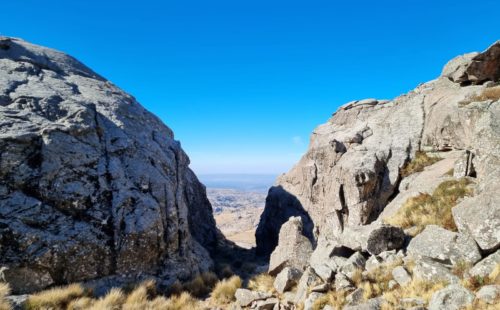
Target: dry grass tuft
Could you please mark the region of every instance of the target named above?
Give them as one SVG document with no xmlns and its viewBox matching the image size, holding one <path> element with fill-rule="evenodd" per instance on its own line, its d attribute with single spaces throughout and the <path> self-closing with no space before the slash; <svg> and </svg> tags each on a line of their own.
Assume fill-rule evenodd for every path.
<svg viewBox="0 0 500 310">
<path fill-rule="evenodd" d="M 484 277 L 477 276 L 471 277 L 465 277 L 462 281 L 462 285 L 472 291 L 476 291 L 478 290 L 483 286 L 493 284 L 500 284 L 500 263 L 498 263 L 494 269 L 488 276 Z"/>
<path fill-rule="evenodd" d="M 255 276 L 250 279 L 248 284 L 248 288 L 255 291 L 260 291 L 273 293 L 275 292 L 274 285 L 273 286 L 275 279 L 273 276 L 263 273 L 265 274 L 260 274 Z"/>
<path fill-rule="evenodd" d="M 199 275 L 184 285 L 184 290 L 188 292 L 192 295 L 196 297 L 201 298 L 207 296 L 212 290 L 218 281 L 218 277 L 214 273 L 210 272 L 206 272 Z"/>
<path fill-rule="evenodd" d="M 464 277 L 470 269 L 472 266 L 472 264 L 468 262 L 464 261 L 458 261 L 453 267 L 452 269 L 452 273 L 460 278 L 464 278 Z"/>
<path fill-rule="evenodd" d="M 113 288 L 103 297 L 99 299 L 93 303 L 91 305 L 88 309 L 90 310 L 115 309 L 120 309 L 121 307 L 124 303 L 126 298 L 121 289 Z"/>
<path fill-rule="evenodd" d="M 145 308 L 137 309 L 138 310 L 146 309 L 153 310 L 184 310 L 189 309 L 195 310 L 202 309 L 198 300 L 194 298 L 187 292 L 183 292 L 180 296 L 172 296 L 171 298 L 167 299 L 163 297 L 159 297 L 151 301 Z"/>
<path fill-rule="evenodd" d="M 435 157 L 429 157 L 426 153 L 421 151 L 417 151 L 413 160 L 406 165 L 402 168 L 401 173 L 402 177 L 406 177 L 414 173 L 423 171 L 425 167 L 429 166 L 441 160 L 441 158 Z"/>
<path fill-rule="evenodd" d="M 79 284 L 72 284 L 64 287 L 58 287 L 54 288 L 32 295 L 28 298 L 26 308 L 30 310 L 41 309 L 65 309 L 68 304 L 72 301 L 78 298 L 84 297 L 90 293 Z"/>
<path fill-rule="evenodd" d="M 451 210 L 457 203 L 458 199 L 471 195 L 472 191 L 468 186 L 472 182 L 465 178 L 457 180 L 451 180 L 442 182 L 431 195 L 424 193 L 412 198 L 408 199 L 394 216 L 384 220 L 389 224 L 404 228 L 416 227 L 414 235 L 418 234 L 428 225 L 435 224 L 452 231 L 457 231 Z"/>
<path fill-rule="evenodd" d="M 90 309 L 94 302 L 94 301 L 92 298 L 88 297 L 82 297 L 71 301 L 68 305 L 67 308 L 67 310 L 83 310 Z"/>
<path fill-rule="evenodd" d="M 0 283 L 0 310 L 10 310 L 12 307 L 10 303 L 10 302 L 7 301 L 6 298 L 10 293 L 10 286 L 6 283 Z"/>
<path fill-rule="evenodd" d="M 413 279 L 408 285 L 404 286 L 398 286 L 393 290 L 384 292 L 382 295 L 385 301 L 385 302 L 382 306 L 382 310 L 386 310 L 395 309 L 399 305 L 399 301 L 404 298 L 416 298 L 416 297 L 424 299 L 428 303 L 433 294 L 437 291 L 445 287 L 447 283 L 441 282 L 431 282 Z"/>
<path fill-rule="evenodd" d="M 323 309 L 326 305 L 330 305 L 331 306 L 335 309 L 342 309 L 346 302 L 346 297 L 349 293 L 346 291 L 329 291 L 328 293 L 321 297 L 316 300 L 313 304 L 312 309 L 315 310 L 319 310 Z"/>
<path fill-rule="evenodd" d="M 213 290 L 211 294 L 212 300 L 219 304 L 226 304 L 234 301 L 235 295 L 237 289 L 241 288 L 242 284 L 242 279 L 238 276 L 232 276 L 231 278 L 223 280 L 218 283 Z"/>
<path fill-rule="evenodd" d="M 156 295 L 156 284 L 154 280 L 148 280 L 143 282 L 136 287 L 126 298 L 125 302 L 125 306 L 132 307 L 146 303 L 148 299 Z"/>
<path fill-rule="evenodd" d="M 491 100 L 495 101 L 500 99 L 500 86 L 496 86 L 494 87 L 486 88 L 479 94 L 477 94 L 461 102 L 461 105 L 466 105 L 473 102 L 480 102 L 484 101 Z"/>
</svg>

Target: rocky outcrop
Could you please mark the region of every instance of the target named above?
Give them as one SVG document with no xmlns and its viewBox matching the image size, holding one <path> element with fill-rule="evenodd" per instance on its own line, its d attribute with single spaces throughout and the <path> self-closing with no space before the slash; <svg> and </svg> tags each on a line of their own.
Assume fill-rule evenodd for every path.
<svg viewBox="0 0 500 310">
<path fill-rule="evenodd" d="M 473 303 L 475 296 L 459 285 L 468 276 L 487 277 L 498 264 L 500 207 L 498 187 L 500 183 L 500 73 L 500 40 L 483 52 L 464 55 L 449 62 L 440 77 L 392 100 L 369 99 L 352 101 L 340 107 L 327 122 L 313 130 L 308 151 L 289 172 L 279 177 L 269 192 L 256 235 L 258 253 L 269 255 L 279 250 L 280 256 L 287 257 L 286 238 L 281 236 L 280 227 L 291 218 L 301 218 L 304 225 L 303 238 L 309 237 L 314 248 L 305 266 L 305 271 L 298 285 L 294 302 L 309 305 L 324 291 L 315 289 L 328 287 L 345 297 L 350 296 L 346 309 L 380 308 L 384 302 L 396 308 L 421 307 L 448 309 Z M 430 305 L 423 299 L 408 298 L 398 301 L 381 299 L 382 292 L 373 292 L 371 284 L 377 284 L 381 290 L 396 290 L 422 281 L 432 283 L 446 282 L 451 285 L 436 293 Z M 402 211 L 400 218 L 409 217 L 414 210 L 400 209 L 409 199 L 420 195 L 425 198 L 419 208 L 432 201 L 447 216 L 432 218 L 435 214 L 421 210 L 422 225 L 402 228 L 389 225 L 387 219 Z M 368 289 L 373 298 L 368 303 L 356 305 L 355 298 L 364 289 Z M 410 170 L 423 153 L 432 165 Z M 459 273 L 465 266 L 473 266 L 470 272 Z M 453 188 L 458 180 L 466 189 Z M 439 199 L 451 199 L 451 203 L 441 203 Z M 288 247 L 290 256 L 296 248 Z"/>
<path fill-rule="evenodd" d="M 471 53 L 459 56 L 449 62 L 443 69 L 442 76 L 446 77 L 455 82 L 467 85 L 470 84 L 480 84 L 489 81 L 498 81 L 500 78 L 500 40 L 491 45 L 484 53 Z"/>
<path fill-rule="evenodd" d="M 312 252 L 312 246 L 309 240 L 302 234 L 303 230 L 302 221 L 300 217 L 292 217 L 289 221 L 282 226 L 279 237 L 280 243 L 276 248 L 271 255 L 269 265 L 269 274 L 273 275 L 277 275 L 280 271 L 286 267 L 294 268 L 300 271 L 303 271 L 308 262 L 310 256 Z"/>
<path fill-rule="evenodd" d="M 179 277 L 187 277 L 210 266 L 211 262 L 208 251 L 216 245 L 218 234 L 204 187 L 189 168 L 189 159 L 172 133 L 159 119 L 147 111 L 133 98 L 70 56 L 17 39 L 1 37 L 0 43 L 0 265 L 8 268 L 4 275 L 16 293 L 38 290 L 48 285 L 82 281 L 116 275 L 126 276 L 149 275 L 158 276 L 167 281 Z"/>
</svg>

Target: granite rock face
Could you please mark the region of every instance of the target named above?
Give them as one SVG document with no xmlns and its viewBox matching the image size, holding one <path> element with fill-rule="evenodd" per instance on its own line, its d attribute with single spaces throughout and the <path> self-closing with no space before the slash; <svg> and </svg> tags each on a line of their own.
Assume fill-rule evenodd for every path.
<svg viewBox="0 0 500 310">
<path fill-rule="evenodd" d="M 158 275 L 164 278 L 188 277 L 194 272 L 207 269 L 212 263 L 208 251 L 216 245 L 219 236 L 203 186 L 189 168 L 189 159 L 175 139 L 172 131 L 156 117 L 147 111 L 133 98 L 73 58 L 61 52 L 34 45 L 18 39 L 0 37 L 0 265 L 8 268 L 6 275 L 15 292 L 22 293 L 40 289 L 48 285 L 82 281 L 113 275 L 132 275 L 143 274 Z M 31 275 L 32 280 L 22 284 L 27 275 Z"/>
<path fill-rule="evenodd" d="M 343 106 L 324 124 L 316 128 L 312 134 L 308 151 L 290 171 L 278 178 L 274 187 L 270 190 L 256 235 L 258 250 L 265 254 L 272 251 L 269 240 L 277 240 L 278 227 L 291 216 L 299 216 L 311 221 L 312 228 L 308 229 L 319 247 L 334 242 L 354 250 L 378 252 L 402 247 L 402 234 L 394 229 L 386 228 L 386 233 L 375 233 L 383 222 L 380 215 L 391 201 L 398 201 L 401 183 L 411 189 L 411 178 L 406 178 L 401 171 L 415 156 L 417 151 L 432 152 L 464 152 L 467 156 L 464 176 L 473 176 L 478 181 L 474 199 L 482 203 L 487 201 L 490 205 L 499 198 L 494 189 L 500 179 L 500 105 L 494 100 L 474 100 L 488 87 L 477 82 L 465 87 L 449 78 L 451 69 L 449 63 L 445 68 L 442 76 L 390 101 L 368 99 L 350 102 Z M 467 70 L 472 66 L 483 68 L 485 76 L 477 79 L 500 82 L 500 78 L 492 73 L 499 64 L 498 41 L 484 52 L 461 57 Z M 494 251 L 497 247 L 497 230 L 492 229 L 496 221 L 492 220 L 480 231 L 488 231 L 490 235 L 483 241 L 472 232 L 473 237 L 488 251 Z M 462 230 L 467 229 L 468 222 L 462 221 L 458 227 Z M 370 242 L 370 235 L 374 233 L 377 242 Z M 498 217 L 496 210 L 491 210 L 487 213 Z M 386 243 L 387 248 L 377 248 Z M 395 210 L 400 206 L 391 206 Z"/>
<path fill-rule="evenodd" d="M 283 258 L 297 253 L 296 248 L 287 246 L 287 238 L 281 236 L 280 227 L 287 225 L 290 218 L 301 218 L 303 225 L 303 238 L 308 237 L 314 249 L 307 263 L 302 265 L 306 271 L 299 282 L 295 302 L 305 304 L 317 287 L 332 287 L 347 294 L 359 288 L 359 281 L 369 279 L 371 273 L 385 268 L 392 272 L 389 287 L 403 287 L 414 280 L 436 282 L 444 281 L 457 286 L 467 275 L 457 275 L 455 271 L 464 265 L 472 265 L 471 275 L 488 275 L 496 266 L 500 244 L 500 193 L 498 189 L 500 182 L 500 95 L 500 42 L 496 42 L 484 52 L 467 54 L 450 61 L 437 79 L 420 85 L 413 90 L 392 100 L 365 99 L 352 101 L 340 107 L 326 123 L 316 128 L 312 134 L 307 152 L 289 172 L 279 177 L 269 192 L 256 235 L 258 253 L 267 255 L 278 251 Z M 418 211 L 425 223 L 436 223 L 422 228 L 418 222 L 411 227 L 396 227 L 389 225 L 387 220 L 398 212 L 408 199 L 424 194 L 439 202 L 442 197 L 431 196 L 441 184 L 452 192 L 454 181 L 468 183 L 465 196 L 456 190 L 450 216 L 427 221 L 425 215 L 435 216 L 433 212 Z M 456 286 L 450 286 L 435 297 L 429 308 L 452 309 L 457 304 L 471 303 L 471 295 Z M 438 161 L 420 169 L 407 169 L 412 160 L 426 158 L 439 157 Z M 374 298 L 372 304 L 356 305 L 361 308 L 380 307 L 379 298 Z M 406 303 L 421 307 L 425 305 L 406 300 L 397 305 L 407 309 Z M 456 300 L 448 304 L 448 297 Z M 426 202 L 417 207 L 427 207 Z"/>
</svg>

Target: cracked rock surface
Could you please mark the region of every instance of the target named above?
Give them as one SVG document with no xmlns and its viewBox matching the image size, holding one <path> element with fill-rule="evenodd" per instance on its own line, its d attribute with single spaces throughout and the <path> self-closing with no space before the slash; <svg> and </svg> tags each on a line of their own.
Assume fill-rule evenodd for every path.
<svg viewBox="0 0 500 310">
<path fill-rule="evenodd" d="M 107 276 L 149 274 L 167 278 L 188 277 L 194 272 L 207 269 L 212 263 L 208 252 L 217 242 L 218 234 L 204 187 L 189 168 L 189 160 L 170 129 L 144 108 L 132 97 L 73 58 L 63 53 L 12 38 L 0 37 L 0 265 L 8 268 L 5 274 L 15 293 L 31 292 L 50 285 L 89 280 Z"/>
</svg>

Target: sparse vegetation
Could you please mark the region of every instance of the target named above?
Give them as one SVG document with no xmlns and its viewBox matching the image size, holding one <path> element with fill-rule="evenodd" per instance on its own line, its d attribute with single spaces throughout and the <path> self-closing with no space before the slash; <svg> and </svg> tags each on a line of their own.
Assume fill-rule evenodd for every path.
<svg viewBox="0 0 500 310">
<path fill-rule="evenodd" d="M 500 284 L 500 262 L 489 275 L 485 277 L 476 276 L 468 277 L 467 276 L 463 278 L 462 283 L 463 286 L 473 291 L 476 291 L 483 286 L 493 284 Z"/>
<path fill-rule="evenodd" d="M 250 279 L 248 284 L 248 288 L 252 290 L 258 291 L 269 292 L 275 292 L 274 286 L 273 285 L 275 278 L 268 274 L 259 274 Z"/>
<path fill-rule="evenodd" d="M 429 166 L 441 160 L 441 158 L 437 157 L 431 157 L 427 155 L 427 153 L 421 151 L 417 151 L 413 160 L 403 167 L 401 171 L 401 176 L 406 177 L 414 173 L 423 171 L 425 167 Z"/>
<path fill-rule="evenodd" d="M 70 302 L 76 299 L 87 296 L 91 293 L 85 289 L 79 284 L 73 284 L 63 287 L 57 287 L 32 295 L 28 298 L 26 307 L 28 310 L 49 309 L 65 309 Z"/>
<path fill-rule="evenodd" d="M 215 287 L 212 292 L 211 296 L 213 300 L 219 304 L 226 304 L 232 302 L 234 298 L 236 290 L 242 286 L 242 281 L 240 277 L 236 276 L 232 276 L 231 278 L 220 281 Z"/>
<path fill-rule="evenodd" d="M 404 298 L 421 298 L 428 302 L 434 293 L 439 290 L 446 286 L 446 282 L 432 282 L 413 279 L 408 285 L 402 286 L 398 286 L 393 290 L 389 291 L 385 291 L 382 295 L 385 301 L 382 306 L 382 310 L 391 310 L 397 308 L 396 306 L 399 305 L 400 300 Z"/>
<path fill-rule="evenodd" d="M 323 309 L 326 305 L 330 305 L 334 307 L 334 309 L 342 309 L 346 302 L 346 297 L 349 293 L 346 291 L 336 291 L 332 290 L 323 296 L 317 299 L 314 303 L 312 309 L 315 310 L 319 310 Z"/>
<path fill-rule="evenodd" d="M 10 288 L 8 284 L 4 283 L 0 283 L 0 310 L 9 310 L 11 309 L 11 305 L 6 299 L 6 298 L 10 293 Z"/>
<path fill-rule="evenodd" d="M 434 224 L 453 231 L 457 230 L 451 211 L 459 199 L 472 194 L 472 190 L 468 185 L 472 183 L 468 178 L 463 178 L 458 180 L 451 180 L 445 181 L 438 186 L 432 195 L 422 193 L 415 197 L 410 198 L 406 202 L 398 211 L 394 216 L 384 220 L 389 224 L 404 228 L 416 227 L 413 233 L 415 235 L 419 233 L 428 225 Z"/>
<path fill-rule="evenodd" d="M 473 95 L 460 103 L 463 107 L 463 105 L 467 105 L 473 102 L 480 102 L 490 100 L 499 100 L 500 98 L 500 86 L 494 86 L 496 87 L 485 88 L 481 93 Z"/>
<path fill-rule="evenodd" d="M 212 272 L 206 272 L 199 275 L 184 285 L 184 289 L 183 290 L 188 292 L 195 297 L 201 298 L 207 296 L 212 290 L 218 281 L 218 277 Z"/>
</svg>

